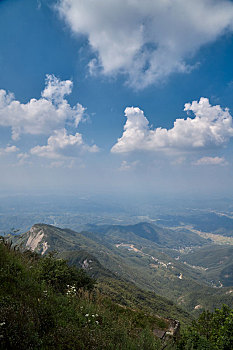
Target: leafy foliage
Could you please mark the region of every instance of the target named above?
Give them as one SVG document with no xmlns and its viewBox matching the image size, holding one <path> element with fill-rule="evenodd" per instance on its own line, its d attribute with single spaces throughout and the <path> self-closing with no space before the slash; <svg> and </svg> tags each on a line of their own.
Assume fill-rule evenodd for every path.
<svg viewBox="0 0 233 350">
<path fill-rule="evenodd" d="M 85 273 L 83 269 L 78 269 L 73 266 L 69 266 L 65 260 L 61 259 L 55 259 L 53 253 L 50 253 L 39 262 L 37 270 L 37 277 L 39 282 L 44 282 L 53 288 L 55 291 L 63 293 L 67 290 L 67 286 L 75 286 L 76 290 L 83 288 L 88 290 L 92 290 L 94 286 L 94 280 Z"/>
<path fill-rule="evenodd" d="M 233 309 L 232 309 L 225 305 L 223 305 L 221 309 L 217 309 L 212 313 L 205 311 L 200 315 L 198 320 L 194 322 L 192 326 L 187 329 L 184 333 L 178 345 L 178 349 L 184 350 L 190 350 L 194 349 L 201 350 L 205 349 L 208 350 L 229 350 L 233 349 Z"/>
</svg>

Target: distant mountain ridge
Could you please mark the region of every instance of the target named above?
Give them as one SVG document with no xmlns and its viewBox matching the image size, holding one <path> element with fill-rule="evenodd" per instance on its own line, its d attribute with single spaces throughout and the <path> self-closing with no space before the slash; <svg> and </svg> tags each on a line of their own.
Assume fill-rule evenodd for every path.
<svg viewBox="0 0 233 350">
<path fill-rule="evenodd" d="M 132 225 L 86 225 L 87 232 L 88 231 L 94 232 L 103 235 L 108 235 L 115 232 L 122 233 L 132 233 L 142 238 L 147 239 L 163 247 L 176 248 L 181 247 L 192 246 L 190 245 L 196 246 L 200 245 L 207 244 L 207 241 L 198 235 L 194 233 L 190 232 L 188 234 L 181 231 L 172 230 L 172 229 L 163 228 L 152 223 L 144 222 L 140 222 L 140 223 Z"/>
</svg>

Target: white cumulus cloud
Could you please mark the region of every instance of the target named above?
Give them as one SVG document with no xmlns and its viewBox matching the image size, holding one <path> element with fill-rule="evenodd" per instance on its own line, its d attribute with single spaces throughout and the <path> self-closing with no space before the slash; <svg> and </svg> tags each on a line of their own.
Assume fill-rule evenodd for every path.
<svg viewBox="0 0 233 350">
<path fill-rule="evenodd" d="M 4 148 L 0 148 L 0 155 L 6 155 L 8 154 L 17 152 L 19 149 L 14 145 L 10 146 L 8 146 Z"/>
<path fill-rule="evenodd" d="M 90 146 L 84 143 L 82 136 L 79 132 L 74 135 L 68 134 L 65 128 L 60 130 L 55 130 L 53 135 L 51 135 L 48 139 L 47 145 L 43 146 L 37 146 L 31 149 L 30 154 L 52 159 L 60 159 L 68 157 L 76 157 L 80 151 L 97 152 L 98 148 L 96 145 Z"/>
<path fill-rule="evenodd" d="M 150 0 L 100 0 L 96 1 L 88 0 L 59 0 L 56 7 L 61 15 L 69 25 L 73 33 L 86 36 L 92 49 L 97 56 L 88 64 L 92 72 L 99 66 L 104 74 L 108 75 L 122 73 L 128 75 L 128 83 L 137 88 L 143 88 L 175 72 L 188 72 L 191 68 L 188 63 L 188 59 L 198 51 L 204 45 L 213 42 L 222 35 L 233 30 L 233 3 L 229 0 Z"/>
<path fill-rule="evenodd" d="M 188 117 L 187 119 L 176 119 L 173 128 L 167 129 L 159 127 L 153 130 L 149 127 L 149 122 L 140 108 L 129 107 L 125 109 L 125 115 L 127 120 L 124 126 L 124 131 L 122 136 L 118 140 L 111 150 L 114 153 L 120 153 L 136 151 L 162 151 L 169 152 L 173 151 L 184 152 L 213 148 L 225 145 L 233 135 L 233 126 L 232 117 L 227 109 L 222 109 L 219 105 L 211 106 L 208 99 L 202 97 L 199 102 L 195 101 L 185 104 L 184 110 L 194 112 L 195 118 Z"/>
<path fill-rule="evenodd" d="M 192 164 L 196 165 L 226 165 L 228 164 L 224 157 L 211 157 L 205 156 L 207 157 L 203 157 L 199 159 Z"/>
<path fill-rule="evenodd" d="M 19 101 L 15 100 L 13 93 L 8 93 L 2 89 L 0 91 L 0 126 L 7 127 L 11 127 L 12 131 L 12 139 L 18 139 L 21 134 L 28 134 L 37 135 L 42 134 L 49 135 L 55 129 L 64 127 L 66 121 L 71 121 L 76 127 L 82 118 L 84 111 L 83 106 L 78 103 L 74 106 L 72 108 L 64 97 L 72 92 L 72 80 L 61 81 L 53 75 L 47 75 L 45 88 L 41 94 L 41 98 L 37 99 L 33 98 L 28 102 L 24 104 Z"/>
</svg>

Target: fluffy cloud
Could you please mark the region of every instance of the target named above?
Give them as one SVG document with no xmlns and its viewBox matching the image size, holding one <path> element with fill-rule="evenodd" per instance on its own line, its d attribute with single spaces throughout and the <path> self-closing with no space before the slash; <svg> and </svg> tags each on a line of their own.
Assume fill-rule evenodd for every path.
<svg viewBox="0 0 233 350">
<path fill-rule="evenodd" d="M 34 98 L 25 104 L 21 103 L 15 99 L 13 93 L 7 93 L 4 89 L 0 90 L 0 126 L 11 127 L 12 131 L 12 138 L 16 140 L 22 134 L 30 134 L 34 135 L 43 134 L 51 134 L 52 130 L 64 127 L 66 121 L 71 121 L 77 128 L 77 126 L 83 115 L 85 109 L 79 104 L 74 105 L 72 108 L 64 97 L 72 92 L 72 84 L 71 80 L 61 81 L 53 75 L 47 75 L 45 89 L 42 91 L 40 100 Z"/>
<path fill-rule="evenodd" d="M 167 129 L 159 127 L 154 130 L 150 128 L 149 123 L 142 110 L 132 107 L 125 108 L 125 113 L 127 120 L 124 126 L 124 131 L 122 136 L 112 148 L 112 153 L 120 153 L 144 150 L 145 151 L 159 151 L 172 152 L 170 151 L 186 152 L 196 150 L 207 149 L 225 145 L 233 135 L 233 125 L 232 118 L 228 109 L 222 109 L 219 105 L 211 106 L 207 98 L 201 98 L 199 102 L 197 101 L 185 104 L 184 110 L 194 112 L 195 118 L 180 119 L 176 119 L 173 128 Z"/>
<path fill-rule="evenodd" d="M 197 160 L 197 161 L 192 164 L 196 165 L 226 165 L 228 164 L 225 159 L 226 158 L 220 157 L 203 157 Z"/>
<path fill-rule="evenodd" d="M 17 152 L 19 149 L 14 145 L 12 146 L 8 146 L 5 148 L 0 148 L 0 155 L 6 155 L 8 154 Z"/>
<path fill-rule="evenodd" d="M 88 0 L 58 0 L 57 8 L 60 14 L 66 21 L 75 34 L 82 34 L 88 37 L 89 43 L 97 56 L 89 64 L 92 73 L 97 65 L 101 67 L 103 74 L 123 73 L 128 75 L 128 83 L 138 88 L 142 88 L 163 78 L 174 72 L 188 72 L 191 68 L 186 61 L 204 45 L 213 42 L 222 35 L 233 30 L 233 3 L 229 0 L 218 1 L 214 0 L 144 0 L 100 0 L 96 1 Z"/>
<path fill-rule="evenodd" d="M 54 131 L 54 134 L 49 137 L 47 145 L 43 146 L 37 146 L 31 149 L 31 154 L 36 155 L 42 157 L 53 159 L 61 159 L 67 157 L 75 157 L 80 151 L 97 152 L 98 150 L 97 145 L 90 146 L 86 145 L 83 141 L 81 134 L 77 133 L 74 135 L 68 135 L 66 129 L 58 130 Z"/>
</svg>

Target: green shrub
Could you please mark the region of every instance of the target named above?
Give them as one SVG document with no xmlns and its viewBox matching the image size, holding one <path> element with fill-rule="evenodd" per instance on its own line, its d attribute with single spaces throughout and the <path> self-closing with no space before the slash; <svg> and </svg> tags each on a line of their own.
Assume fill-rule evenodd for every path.
<svg viewBox="0 0 233 350">
<path fill-rule="evenodd" d="M 193 322 L 192 326 L 187 329 L 183 334 L 180 340 L 178 345 L 178 349 L 193 350 L 191 349 L 203 350 L 201 349 L 212 350 L 233 350 L 233 309 L 225 305 L 223 305 L 221 309 L 217 309 L 212 313 L 205 311 L 199 316 L 198 320 Z"/>
<path fill-rule="evenodd" d="M 57 292 L 65 293 L 72 285 L 77 292 L 81 288 L 89 290 L 92 290 L 94 286 L 94 280 L 85 273 L 83 269 L 78 269 L 73 266 L 69 266 L 65 260 L 61 259 L 55 259 L 54 254 L 50 254 L 45 257 L 39 261 L 37 269 L 37 278 L 41 283 L 45 283 L 53 288 Z"/>
</svg>

